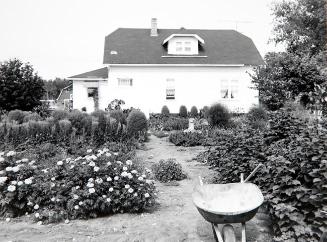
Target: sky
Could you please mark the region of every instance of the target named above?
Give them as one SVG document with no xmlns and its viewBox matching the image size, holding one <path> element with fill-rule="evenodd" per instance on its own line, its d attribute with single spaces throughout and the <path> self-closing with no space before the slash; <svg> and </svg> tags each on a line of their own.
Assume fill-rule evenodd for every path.
<svg viewBox="0 0 327 242">
<path fill-rule="evenodd" d="M 158 28 L 215 29 L 235 29 L 251 38 L 254 42 L 263 57 L 267 52 L 281 50 L 281 47 L 268 42 L 272 36 L 273 20 L 271 13 L 271 5 L 275 0 L 173 0 L 82 0 L 0 0 L 0 24 L 1 28 L 0 41 L 0 62 L 15 58 L 31 64 L 40 76 L 46 79 L 63 78 L 95 69 L 103 67 L 102 62 L 105 36 L 120 27 L 131 28 L 150 28 L 151 18 L 156 17 L 158 22 Z"/>
</svg>

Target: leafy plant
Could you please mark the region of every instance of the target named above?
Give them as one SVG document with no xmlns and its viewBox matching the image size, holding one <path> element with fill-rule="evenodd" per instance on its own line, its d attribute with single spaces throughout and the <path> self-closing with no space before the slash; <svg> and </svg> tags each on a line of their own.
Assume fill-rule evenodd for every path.
<svg viewBox="0 0 327 242">
<path fill-rule="evenodd" d="M 221 104 L 217 103 L 218 104 L 213 104 L 209 109 L 207 113 L 208 117 L 209 124 L 214 127 L 216 126 L 221 127 L 225 127 L 229 125 L 230 119 L 230 114 L 227 108 Z"/>
<path fill-rule="evenodd" d="M 170 112 L 167 106 L 165 105 L 162 107 L 161 114 L 165 116 L 169 116 Z"/>
<path fill-rule="evenodd" d="M 163 120 L 162 127 L 162 128 L 164 131 L 181 130 L 187 129 L 188 127 L 189 122 L 188 119 L 184 118 L 169 117 L 168 119 Z"/>
<path fill-rule="evenodd" d="M 140 132 L 144 132 L 143 133 L 147 131 L 147 121 L 146 117 L 143 112 L 142 112 L 138 110 L 132 110 L 127 118 L 127 133 L 132 136 L 136 136 L 138 137 Z"/>
<path fill-rule="evenodd" d="M 204 145 L 206 140 L 206 136 L 201 133 L 197 132 L 187 132 L 177 131 L 179 132 L 171 133 L 169 136 L 169 141 L 177 146 L 187 146 L 185 147 L 193 146 Z"/>
<path fill-rule="evenodd" d="M 179 181 L 184 179 L 188 176 L 183 172 L 181 164 L 175 161 L 177 160 L 175 159 L 168 159 L 166 160 L 161 160 L 157 163 L 153 164 L 152 169 L 155 178 L 161 182 L 165 182 L 164 183 L 172 181 Z"/>
<path fill-rule="evenodd" d="M 24 121 L 25 115 L 26 117 L 29 113 L 25 111 L 17 110 L 18 109 L 14 110 L 13 110 L 8 113 L 8 121 L 12 122 L 14 121 L 19 124 L 22 124 Z"/>
<path fill-rule="evenodd" d="M 187 112 L 188 114 L 186 106 L 182 105 L 183 106 L 180 106 L 179 112 L 179 116 L 183 118 L 187 118 Z"/>
<path fill-rule="evenodd" d="M 196 106 L 192 106 L 190 113 L 190 116 L 194 118 L 198 117 L 198 110 Z"/>
</svg>

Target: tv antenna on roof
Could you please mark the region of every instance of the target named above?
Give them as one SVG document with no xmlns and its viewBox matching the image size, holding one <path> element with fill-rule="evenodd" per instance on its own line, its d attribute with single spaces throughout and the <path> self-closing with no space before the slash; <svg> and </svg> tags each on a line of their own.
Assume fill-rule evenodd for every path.
<svg viewBox="0 0 327 242">
<path fill-rule="evenodd" d="M 241 24 L 246 24 L 253 23 L 253 21 L 239 20 L 229 20 L 221 19 L 217 21 L 224 22 L 231 22 L 235 24 L 235 29 L 237 32 L 238 28 L 238 24 L 243 23 Z"/>
</svg>

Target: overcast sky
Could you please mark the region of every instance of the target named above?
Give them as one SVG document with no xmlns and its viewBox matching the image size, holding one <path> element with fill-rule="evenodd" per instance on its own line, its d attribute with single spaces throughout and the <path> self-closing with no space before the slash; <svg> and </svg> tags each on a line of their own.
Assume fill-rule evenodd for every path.
<svg viewBox="0 0 327 242">
<path fill-rule="evenodd" d="M 0 0 L 0 21 L 1 25 L 0 44 L 0 62 L 13 58 L 18 58 L 25 62 L 30 62 L 41 77 L 48 79 L 59 77 L 63 78 L 98 68 L 103 66 L 102 61 L 105 36 L 120 27 L 143 28 L 150 28 L 151 17 L 156 17 L 158 21 L 158 28 L 178 28 L 183 27 L 187 28 L 220 29 L 235 29 L 252 38 L 262 56 L 267 52 L 277 50 L 274 44 L 267 43 L 271 36 L 272 26 L 271 5 L 274 0 L 163 0 L 48 0 Z M 237 25 L 235 21 L 239 21 Z"/>
</svg>

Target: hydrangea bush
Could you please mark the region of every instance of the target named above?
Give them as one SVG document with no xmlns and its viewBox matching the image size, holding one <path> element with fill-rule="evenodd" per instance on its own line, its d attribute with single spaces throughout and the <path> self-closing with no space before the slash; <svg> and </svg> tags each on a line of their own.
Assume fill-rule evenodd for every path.
<svg viewBox="0 0 327 242">
<path fill-rule="evenodd" d="M 154 205 L 156 196 L 154 182 L 148 179 L 149 175 L 139 169 L 139 167 L 130 160 L 120 161 L 121 154 L 117 152 L 112 152 L 105 148 L 94 152 L 91 149 L 87 151 L 87 155 L 57 161 L 53 166 L 44 167 L 36 161 L 31 161 L 25 158 L 21 159 L 14 151 L 0 153 L 0 215 L 7 217 L 13 217 L 22 215 L 28 213 L 33 213 L 34 220 L 40 223 L 48 223 L 80 218 L 86 219 L 108 214 L 130 212 L 140 212 L 149 208 Z"/>
</svg>

